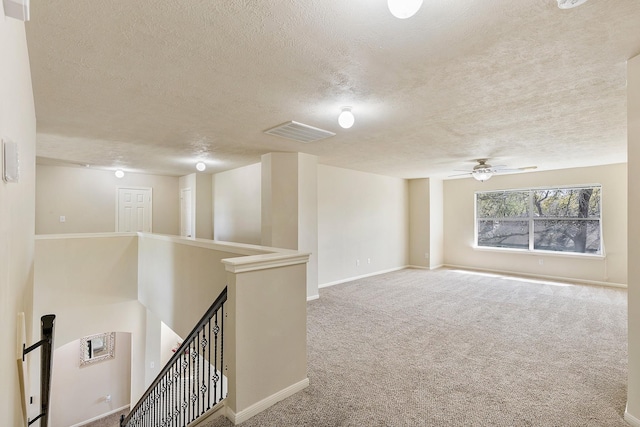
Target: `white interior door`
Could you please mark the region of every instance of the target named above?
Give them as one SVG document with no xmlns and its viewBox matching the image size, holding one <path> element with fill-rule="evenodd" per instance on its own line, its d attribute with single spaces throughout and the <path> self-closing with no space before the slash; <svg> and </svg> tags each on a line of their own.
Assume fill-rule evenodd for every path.
<svg viewBox="0 0 640 427">
<path fill-rule="evenodd" d="M 117 212 L 116 231 L 121 232 L 152 232 L 152 190 L 149 188 L 118 188 L 117 193 Z"/>
<path fill-rule="evenodd" d="M 181 228 L 180 232 L 181 236 L 188 237 L 193 237 L 192 200 L 192 192 L 191 188 L 185 188 L 181 189 L 180 198 L 180 202 Z"/>
</svg>

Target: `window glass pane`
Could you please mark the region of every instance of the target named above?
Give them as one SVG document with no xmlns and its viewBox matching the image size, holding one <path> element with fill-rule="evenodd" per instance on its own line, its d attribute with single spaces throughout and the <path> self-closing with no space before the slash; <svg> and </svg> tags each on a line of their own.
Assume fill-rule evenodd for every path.
<svg viewBox="0 0 640 427">
<path fill-rule="evenodd" d="M 529 208 L 529 191 L 506 191 L 504 192 L 497 192 L 477 193 L 476 203 L 477 209 L 477 218 L 510 218 L 527 217 Z"/>
<path fill-rule="evenodd" d="M 550 189 L 538 190 L 533 191 L 534 216 L 539 217 L 557 217 L 580 218 L 600 218 L 600 187 L 586 188 Z"/>
<path fill-rule="evenodd" d="M 541 250 L 600 254 L 600 225 L 599 220 L 534 220 L 534 249 Z"/>
<path fill-rule="evenodd" d="M 529 231 L 529 221 L 508 221 L 478 220 L 478 246 L 510 248 L 528 249 Z"/>
</svg>

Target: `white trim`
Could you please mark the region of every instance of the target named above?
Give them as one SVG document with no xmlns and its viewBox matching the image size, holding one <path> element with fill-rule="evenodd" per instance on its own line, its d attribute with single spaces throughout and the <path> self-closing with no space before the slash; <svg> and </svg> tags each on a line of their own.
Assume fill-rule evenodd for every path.
<svg viewBox="0 0 640 427">
<path fill-rule="evenodd" d="M 634 427 L 640 427 L 640 419 L 632 415 L 628 412 L 628 403 L 625 409 L 624 418 L 624 419 L 627 423 Z"/>
<path fill-rule="evenodd" d="M 621 288 L 626 289 L 628 288 L 627 284 L 579 279 L 577 278 L 563 277 L 520 272 L 481 268 L 448 264 L 444 264 L 443 267 L 447 268 L 474 271 L 478 271 L 492 273 L 509 276 L 522 277 L 526 277 L 545 280 L 588 285 L 592 285 L 616 288 Z"/>
<path fill-rule="evenodd" d="M 546 256 L 570 258 L 583 259 L 606 260 L 606 255 L 604 255 L 604 249 L 602 254 L 581 253 L 573 252 L 552 251 L 509 248 L 495 247 L 471 245 L 474 251 L 498 252 L 503 253 L 508 253 L 524 255 L 539 256 Z"/>
<path fill-rule="evenodd" d="M 308 296 L 307 298 L 307 302 L 314 300 L 320 299 L 319 298 L 319 294 L 314 294 L 316 295 Z"/>
<path fill-rule="evenodd" d="M 125 405 L 125 406 L 118 408 L 94 417 L 85 421 L 75 424 L 69 427 L 80 427 L 96 421 L 126 409 L 129 408 L 129 405 Z"/>
<path fill-rule="evenodd" d="M 197 418 L 189 424 L 190 427 L 194 427 L 219 417 L 226 417 L 226 398 L 216 404 L 209 410 L 202 415 Z"/>
<path fill-rule="evenodd" d="M 279 254 L 299 254 L 299 252 L 294 250 L 277 248 L 248 244 L 223 241 L 198 238 L 189 238 L 182 236 L 138 232 L 137 234 L 141 237 L 193 246 L 221 251 L 241 255 Z"/>
<path fill-rule="evenodd" d="M 247 420 L 268 408 L 278 402 L 308 387 L 310 379 L 307 378 L 286 388 L 264 399 L 237 413 L 235 413 L 227 406 L 227 418 L 235 425 L 239 424 Z"/>
<path fill-rule="evenodd" d="M 96 238 L 107 238 L 130 237 L 137 237 L 139 233 L 133 232 L 107 232 L 103 233 L 84 233 L 62 234 L 51 234 L 35 235 L 35 240 L 46 240 L 69 239 Z"/>
<path fill-rule="evenodd" d="M 363 275 L 348 278 L 340 280 L 319 285 L 319 288 L 323 288 L 340 284 L 360 279 L 378 275 L 387 273 L 404 269 L 405 269 L 409 266 L 400 266 L 402 267 L 397 267 L 385 270 L 383 270 Z"/>
<path fill-rule="evenodd" d="M 299 264 L 304 264 L 308 263 L 310 254 L 308 253 L 286 254 L 286 255 L 274 253 L 272 254 L 257 255 L 235 258 L 221 259 L 222 263 L 225 264 L 226 271 L 233 273 L 240 273 L 279 267 L 289 266 Z"/>
<path fill-rule="evenodd" d="M 439 264 L 439 265 L 431 267 L 426 266 L 408 265 L 404 268 L 411 269 L 419 269 L 431 271 L 429 270 L 435 270 L 443 267 L 443 264 Z"/>
</svg>

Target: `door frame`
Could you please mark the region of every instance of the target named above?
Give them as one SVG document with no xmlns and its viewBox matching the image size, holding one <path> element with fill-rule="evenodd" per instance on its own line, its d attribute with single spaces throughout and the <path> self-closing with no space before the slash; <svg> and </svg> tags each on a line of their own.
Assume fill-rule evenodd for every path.
<svg viewBox="0 0 640 427">
<path fill-rule="evenodd" d="M 180 207 L 179 210 L 180 217 L 179 232 L 181 237 L 185 237 L 194 238 L 195 236 L 194 227 L 195 229 L 194 213 L 193 198 L 194 196 L 192 187 L 185 187 L 180 189 L 179 200 Z M 183 210 L 183 196 L 186 191 L 190 192 L 189 209 L 191 214 L 189 220 L 191 227 L 191 236 L 185 235 L 182 234 L 183 228 L 183 223 L 185 216 Z"/>
<path fill-rule="evenodd" d="M 140 190 L 148 190 L 150 198 L 149 201 L 149 219 L 150 223 L 149 232 L 152 233 L 153 231 L 153 187 L 121 186 L 116 187 L 115 196 L 116 200 L 115 207 L 115 232 L 118 232 L 119 226 L 119 193 L 121 189 Z"/>
</svg>

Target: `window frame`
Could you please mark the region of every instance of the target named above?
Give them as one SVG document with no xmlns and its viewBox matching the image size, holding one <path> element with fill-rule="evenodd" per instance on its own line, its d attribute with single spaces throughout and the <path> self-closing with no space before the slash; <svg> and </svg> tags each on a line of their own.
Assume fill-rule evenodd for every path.
<svg viewBox="0 0 640 427">
<path fill-rule="evenodd" d="M 474 192 L 474 249 L 486 251 L 515 252 L 533 254 L 555 255 L 573 257 L 580 257 L 605 258 L 605 250 L 603 230 L 603 188 L 601 184 L 581 184 L 579 185 L 550 186 L 508 189 L 499 189 Z M 598 220 L 599 232 L 599 250 L 596 252 L 585 252 L 559 251 L 539 249 L 535 249 L 535 221 L 593 221 Z M 574 190 L 587 189 L 590 188 L 599 188 L 599 205 L 600 203 L 599 215 L 597 218 L 591 217 L 582 218 L 572 217 L 536 217 L 534 214 L 534 192 L 542 190 Z M 479 221 L 528 222 L 528 248 L 522 248 L 491 246 L 480 245 L 478 241 L 479 237 Z M 528 215 L 521 217 L 478 217 L 478 195 L 490 193 L 506 193 L 509 192 L 528 192 Z"/>
</svg>

